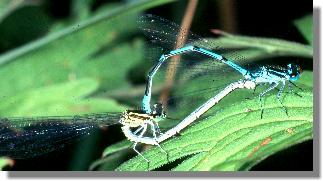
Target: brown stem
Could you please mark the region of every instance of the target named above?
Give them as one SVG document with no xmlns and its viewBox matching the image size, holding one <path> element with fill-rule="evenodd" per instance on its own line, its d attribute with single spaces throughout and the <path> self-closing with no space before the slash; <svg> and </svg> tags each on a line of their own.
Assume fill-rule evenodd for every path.
<svg viewBox="0 0 323 181">
<path fill-rule="evenodd" d="M 237 25 L 236 22 L 237 22 L 236 18 L 238 18 L 236 15 L 236 7 L 237 5 L 235 0 L 220 0 L 222 1 L 218 1 L 217 0 L 219 9 L 218 8 L 219 13 L 219 17 L 221 25 L 223 30 L 230 33 L 235 33 L 237 29 Z"/>
<path fill-rule="evenodd" d="M 181 28 L 180 32 L 178 32 L 180 36 L 177 37 L 176 43 L 174 48 L 176 49 L 181 47 L 185 44 L 188 34 L 193 18 L 196 8 L 198 1 L 199 0 L 190 0 L 185 11 L 184 17 L 181 24 Z M 160 102 L 164 102 L 168 99 L 171 87 L 173 86 L 174 82 L 174 77 L 176 73 L 176 69 L 178 64 L 179 64 L 180 59 L 180 55 L 179 55 L 172 57 L 172 61 L 173 63 L 168 65 L 167 69 L 165 85 L 159 98 Z M 166 107 L 168 105 L 164 105 L 166 109 Z"/>
</svg>

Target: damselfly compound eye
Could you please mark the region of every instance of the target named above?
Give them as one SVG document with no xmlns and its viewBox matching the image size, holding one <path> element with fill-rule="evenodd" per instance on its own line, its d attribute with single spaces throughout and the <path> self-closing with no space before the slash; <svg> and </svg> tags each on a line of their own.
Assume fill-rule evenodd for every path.
<svg viewBox="0 0 323 181">
<path fill-rule="evenodd" d="M 289 64 L 287 65 L 288 69 L 288 75 L 290 76 L 290 80 L 293 81 L 294 81 L 298 80 L 300 75 L 302 71 L 302 70 L 299 65 L 293 64 Z"/>
</svg>

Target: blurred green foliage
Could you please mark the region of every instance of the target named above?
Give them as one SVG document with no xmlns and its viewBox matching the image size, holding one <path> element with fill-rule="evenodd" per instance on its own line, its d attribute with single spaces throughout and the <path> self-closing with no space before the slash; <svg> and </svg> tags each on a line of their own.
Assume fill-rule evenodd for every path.
<svg viewBox="0 0 323 181">
<path fill-rule="evenodd" d="M 298 29 L 302 34 L 303 36 L 310 45 L 313 45 L 313 15 L 308 15 L 294 21 L 294 23 Z"/>
<path fill-rule="evenodd" d="M 139 101 L 142 95 L 144 84 L 134 85 L 139 75 L 134 76 L 133 72 L 142 73 L 139 77 L 144 78 L 146 73 L 149 69 L 145 55 L 145 42 L 142 37 L 138 35 L 136 20 L 142 11 L 171 2 L 171 0 L 150 0 L 132 1 L 125 3 L 109 3 L 92 12 L 90 6 L 94 1 L 81 1 L 73 0 L 72 5 L 72 14 L 70 19 L 52 22 L 41 10 L 41 4 L 30 4 L 19 1 L 1 1 L 0 6 L 0 32 L 2 36 L 0 43 L 2 53 L 0 57 L 0 83 L 1 89 L 0 116 L 29 116 L 68 115 L 101 112 L 120 112 L 127 108 L 140 105 Z M 289 94 L 285 96 L 283 101 L 289 112 L 289 117 L 284 113 L 275 98 L 275 93 L 266 98 L 265 119 L 259 119 L 259 102 L 255 99 L 246 101 L 242 98 L 251 93 L 246 91 L 238 91 L 231 94 L 210 112 L 195 124 L 185 130 L 180 136 L 164 142 L 161 146 L 169 153 L 169 161 L 179 163 L 169 169 L 176 170 L 247 170 L 265 158 L 283 149 L 312 138 L 313 116 L 313 70 L 306 70 L 297 83 L 305 90 L 301 94 L 302 98 Z M 312 43 L 313 35 L 311 30 L 312 18 L 308 16 L 295 21 L 296 26 L 310 45 L 270 38 L 239 36 L 225 33 L 219 38 L 209 38 L 209 41 L 228 49 L 238 49 L 237 53 L 243 55 L 249 63 L 283 56 L 305 58 L 307 62 L 312 60 L 313 52 Z M 91 155 L 97 145 L 94 143 L 97 137 L 93 137 L 81 143 L 74 156 L 71 160 L 70 170 L 82 170 L 86 169 L 97 170 L 148 170 L 157 169 L 169 163 L 161 151 L 155 147 L 145 150 L 144 155 L 151 161 L 149 169 L 144 161 L 139 155 L 129 160 L 132 153 L 131 142 L 124 140 L 106 148 L 101 159 L 94 161 Z M 161 83 L 155 80 L 154 87 L 160 87 Z M 195 81 L 193 87 L 199 87 L 199 82 Z M 176 92 L 180 94 L 181 88 Z"/>
</svg>

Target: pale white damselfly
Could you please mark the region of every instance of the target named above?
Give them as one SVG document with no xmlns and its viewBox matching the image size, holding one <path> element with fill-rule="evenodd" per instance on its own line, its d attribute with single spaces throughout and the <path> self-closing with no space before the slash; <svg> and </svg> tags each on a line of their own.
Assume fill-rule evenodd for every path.
<svg viewBox="0 0 323 181">
<path fill-rule="evenodd" d="M 122 127 L 122 130 L 124 134 L 130 141 L 135 142 L 135 144 L 140 143 L 159 146 L 162 150 L 164 152 L 167 154 L 165 150 L 161 148 L 160 144 L 159 143 L 164 141 L 177 134 L 189 125 L 196 120 L 203 114 L 219 102 L 230 93 L 235 90 L 238 89 L 254 89 L 256 85 L 253 81 L 245 80 L 240 80 L 238 81 L 230 84 L 226 87 L 223 90 L 203 104 L 196 109 L 179 123 L 174 127 L 170 129 L 164 133 L 159 135 L 160 136 L 156 136 L 155 131 L 154 129 L 153 132 L 154 138 L 148 137 L 144 137 L 143 134 L 138 135 L 134 134 L 130 128 L 130 127 L 126 125 Z M 149 160 L 139 153 L 148 163 L 150 161 Z M 143 126 L 143 131 L 146 131 L 146 126 Z M 149 123 L 152 127 L 153 129 L 153 124 Z"/>
</svg>

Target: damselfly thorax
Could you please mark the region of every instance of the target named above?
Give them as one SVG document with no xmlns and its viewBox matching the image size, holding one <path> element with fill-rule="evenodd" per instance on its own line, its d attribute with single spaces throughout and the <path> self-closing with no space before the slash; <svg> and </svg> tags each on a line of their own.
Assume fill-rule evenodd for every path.
<svg viewBox="0 0 323 181">
<path fill-rule="evenodd" d="M 159 103 L 158 103 L 153 106 L 153 111 L 149 114 L 142 110 L 128 110 L 124 111 L 122 115 L 121 114 L 120 122 L 122 125 L 127 126 L 132 128 L 139 127 L 152 121 L 153 122 L 157 122 L 162 119 L 166 117 L 166 115 L 163 108 L 163 105 Z"/>
<path fill-rule="evenodd" d="M 146 121 L 153 120 L 159 116 L 160 115 L 154 114 L 148 114 L 143 111 L 139 110 L 128 110 L 124 111 L 121 117 L 120 122 L 122 125 L 131 127 L 132 128 L 138 127 L 146 123 L 144 122 Z"/>
</svg>

